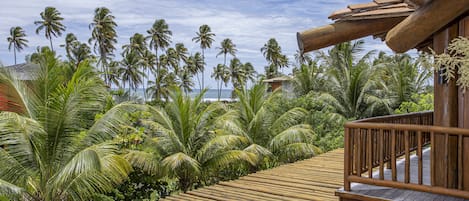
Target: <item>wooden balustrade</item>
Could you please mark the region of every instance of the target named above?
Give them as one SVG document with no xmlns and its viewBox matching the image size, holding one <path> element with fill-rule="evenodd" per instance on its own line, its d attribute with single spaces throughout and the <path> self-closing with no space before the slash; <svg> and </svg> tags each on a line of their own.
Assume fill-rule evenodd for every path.
<svg viewBox="0 0 469 201">
<path fill-rule="evenodd" d="M 421 191 L 460 197 L 469 198 L 469 192 L 463 190 L 463 183 L 461 178 L 458 179 L 458 189 L 450 189 L 432 186 L 434 183 L 434 178 L 430 177 L 431 183 L 424 183 L 423 160 L 423 150 L 434 142 L 434 137 L 435 133 L 445 135 L 445 150 L 447 150 L 449 136 L 457 136 L 458 140 L 458 169 L 461 177 L 463 155 L 462 154 L 464 137 L 469 137 L 469 129 L 433 126 L 433 112 L 425 112 L 400 115 L 396 115 L 366 119 L 345 123 L 344 174 L 344 190 L 349 191 L 351 182 Z M 404 173 L 402 180 L 398 180 L 397 161 L 401 159 L 404 161 Z M 433 149 L 430 152 L 430 176 L 434 174 L 434 159 Z M 417 157 L 417 168 L 411 172 L 411 157 Z M 385 168 L 389 168 L 391 172 L 390 178 L 385 178 Z M 417 175 L 416 181 L 411 182 L 411 175 Z M 373 170 L 380 171 L 375 179 L 374 177 Z M 448 175 L 448 167 L 445 171 L 437 174 Z"/>
</svg>

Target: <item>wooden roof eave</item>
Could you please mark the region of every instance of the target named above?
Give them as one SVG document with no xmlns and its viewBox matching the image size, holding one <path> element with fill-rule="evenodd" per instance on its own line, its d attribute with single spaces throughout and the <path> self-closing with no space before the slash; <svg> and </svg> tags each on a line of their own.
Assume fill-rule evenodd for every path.
<svg viewBox="0 0 469 201">
<path fill-rule="evenodd" d="M 424 41 L 437 31 L 442 28 L 462 14 L 469 10 L 469 0 L 452 0 L 438 1 L 434 0 L 427 3 L 418 9 L 408 17 L 390 30 L 386 36 L 386 44 L 396 52 L 401 53 L 413 48 Z"/>
<path fill-rule="evenodd" d="M 374 19 L 347 21 L 339 21 L 331 24 L 297 33 L 298 44 L 300 51 L 307 52 L 319 49 L 340 43 L 368 36 L 387 32 L 407 17 L 405 16 L 397 16 L 399 17 L 394 17 Z"/>
</svg>

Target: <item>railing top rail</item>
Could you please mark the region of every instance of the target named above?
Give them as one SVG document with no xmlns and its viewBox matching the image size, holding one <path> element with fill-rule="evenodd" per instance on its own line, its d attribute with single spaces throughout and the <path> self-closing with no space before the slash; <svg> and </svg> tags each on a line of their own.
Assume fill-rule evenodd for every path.
<svg viewBox="0 0 469 201">
<path fill-rule="evenodd" d="M 469 136 L 469 129 L 452 127 L 433 126 L 429 125 L 402 124 L 383 123 L 349 122 L 348 122 L 344 124 L 346 128 L 350 128 L 373 129 L 384 129 L 401 130 L 420 131 L 425 132 L 446 133 L 456 135 L 460 135 Z"/>
<path fill-rule="evenodd" d="M 422 116 L 429 115 L 433 113 L 433 111 L 426 111 L 422 112 L 418 112 L 403 114 L 389 115 L 385 116 L 373 117 L 362 119 L 352 121 L 357 123 L 360 122 L 373 122 L 391 120 L 405 118 L 416 116 Z"/>
</svg>

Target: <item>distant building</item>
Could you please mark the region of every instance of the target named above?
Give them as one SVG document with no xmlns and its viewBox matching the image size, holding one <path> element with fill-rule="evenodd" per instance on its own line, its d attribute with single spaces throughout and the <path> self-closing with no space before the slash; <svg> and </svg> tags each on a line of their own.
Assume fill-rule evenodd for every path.
<svg viewBox="0 0 469 201">
<path fill-rule="evenodd" d="M 29 82 L 35 79 L 35 75 L 39 70 L 39 65 L 31 63 L 24 63 L 10 66 L 0 67 L 0 71 L 4 71 L 4 70 L 8 71 L 19 80 Z M 17 95 L 8 83 L 4 83 L 0 82 L 0 111 L 20 111 L 21 106 L 17 104 L 14 100 Z"/>
<path fill-rule="evenodd" d="M 280 76 L 282 77 L 277 77 L 269 79 L 263 80 L 264 83 L 269 84 L 269 91 L 274 91 L 279 88 L 280 88 L 285 92 L 291 92 L 293 91 L 293 87 L 292 82 L 291 83 L 292 78 L 288 76 Z"/>
</svg>

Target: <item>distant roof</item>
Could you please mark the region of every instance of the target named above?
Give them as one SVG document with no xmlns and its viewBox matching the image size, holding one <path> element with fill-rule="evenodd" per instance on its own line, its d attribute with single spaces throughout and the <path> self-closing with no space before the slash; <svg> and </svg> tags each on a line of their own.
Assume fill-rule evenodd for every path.
<svg viewBox="0 0 469 201">
<path fill-rule="evenodd" d="M 288 81 L 292 79 L 291 77 L 285 76 L 280 76 L 282 77 L 277 77 L 269 79 L 263 80 L 264 83 L 270 83 L 277 82 Z"/>
<path fill-rule="evenodd" d="M 23 64 L 19 64 L 8 66 L 0 67 L 1 68 L 6 69 L 11 72 L 17 75 L 17 79 L 22 80 L 34 80 L 34 76 L 39 70 L 39 65 L 32 63 L 21 63 Z"/>
</svg>

